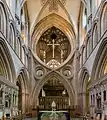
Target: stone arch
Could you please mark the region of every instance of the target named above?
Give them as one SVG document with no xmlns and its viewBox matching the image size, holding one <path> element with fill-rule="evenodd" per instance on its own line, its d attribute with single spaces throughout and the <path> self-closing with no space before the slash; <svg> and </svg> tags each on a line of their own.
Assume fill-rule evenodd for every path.
<svg viewBox="0 0 107 120">
<path fill-rule="evenodd" d="M 92 41 L 91 45 L 92 43 L 92 48 L 93 48 L 97 45 L 98 39 L 98 25 L 97 20 L 96 20 L 93 25 L 92 32 Z"/>
<path fill-rule="evenodd" d="M 11 82 L 15 83 L 15 79 L 14 81 L 15 77 L 16 73 L 15 74 L 15 69 L 13 61 L 10 53 L 6 43 L 4 39 L 2 38 L 0 38 L 0 51 L 1 57 L 0 57 L 2 60 L 4 67 L 4 71 L 5 71 L 7 75 L 6 79 L 11 81 Z"/>
<path fill-rule="evenodd" d="M 94 81 L 92 80 L 97 80 L 100 76 L 101 78 L 101 74 L 99 74 L 101 71 L 101 67 L 104 62 L 105 58 L 107 58 L 107 37 L 103 39 L 102 43 L 101 43 L 96 55 L 96 58 L 95 58 L 92 70 L 92 75 L 90 76 L 92 76 L 91 80 Z"/>
<path fill-rule="evenodd" d="M 80 72 L 79 76 L 80 82 L 79 80 L 79 84 L 78 88 L 79 86 L 79 92 L 78 90 L 79 97 L 78 95 L 79 98 L 79 102 L 78 100 L 79 105 L 82 110 L 83 114 L 87 112 L 89 112 L 89 100 L 88 102 L 89 98 L 89 93 L 88 89 L 89 81 L 90 79 L 88 70 L 84 67 L 83 68 Z"/>
<path fill-rule="evenodd" d="M 6 4 L 2 1 L 0 1 L 0 9 L 1 21 L 0 26 L 1 24 L 1 32 L 5 35 L 3 36 L 7 37 L 7 27 L 8 29 L 7 22 L 8 16 L 6 6 L 5 8 Z"/>
<path fill-rule="evenodd" d="M 84 67 L 83 67 L 80 72 L 79 75 L 79 80 L 80 78 L 79 85 L 79 89 L 80 87 L 79 91 L 82 92 L 84 92 L 82 91 L 86 88 L 83 87 L 84 85 L 85 80 L 84 82 L 85 79 L 84 79 L 87 74 L 89 77 L 89 73 L 88 70 Z"/>
<path fill-rule="evenodd" d="M 99 23 L 100 23 L 100 36 L 102 36 L 105 31 L 104 31 L 103 26 L 104 25 L 103 22 L 104 22 L 103 19 L 104 18 L 104 15 L 106 13 L 106 16 L 107 16 L 107 13 L 106 12 L 107 12 L 107 1 L 104 0 L 104 1 L 102 1 L 101 6 L 100 8 L 101 9 L 99 14 L 99 20 L 100 22 Z M 105 23 L 107 23 L 107 19 L 106 19 L 106 22 Z M 107 24 L 106 24 L 107 27 Z M 107 17 L 106 17 L 107 18 Z"/>
<path fill-rule="evenodd" d="M 24 113 L 25 113 L 29 111 L 29 105 L 30 107 L 29 100 L 29 87 L 31 87 L 27 85 L 29 85 L 29 79 L 27 71 L 25 68 L 22 68 L 20 71 L 20 72 L 17 78 L 17 82 L 16 83 L 19 88 L 19 103 L 20 101 L 19 106 L 19 110 L 23 111 L 21 112 Z"/>
<path fill-rule="evenodd" d="M 39 39 L 44 32 L 50 28 L 54 26 L 55 27 L 61 30 L 67 37 L 68 38 L 71 45 L 71 52 L 69 56 L 63 64 L 61 65 L 63 65 L 67 62 L 68 62 L 71 57 L 70 56 L 72 56 L 75 50 L 76 42 L 76 38 L 74 30 L 72 26 L 64 19 L 58 15 L 54 13 L 51 14 L 43 19 L 36 25 L 33 33 L 32 34 L 31 41 L 32 39 L 31 44 L 31 46 L 32 52 L 35 57 L 39 62 L 45 66 L 45 64 L 43 64 L 43 63 L 38 57 L 36 53 L 35 55 L 36 51 L 36 47 L 34 46 L 36 46 Z"/>
<path fill-rule="evenodd" d="M 50 14 L 49 16 L 47 16 L 40 21 L 40 22 L 36 24 L 35 29 L 34 27 L 32 34 L 31 32 L 32 36 L 32 48 L 33 46 L 35 41 L 34 41 L 36 37 L 36 42 L 40 37 L 45 31 L 53 26 L 57 27 L 58 28 L 71 40 L 73 39 L 72 43 L 74 44 L 74 40 L 76 37 L 74 29 L 72 25 L 65 20 L 65 19 L 58 15 L 54 13 Z"/>
<path fill-rule="evenodd" d="M 63 15 L 65 20 L 66 19 L 73 27 L 76 33 L 77 33 L 77 30 L 75 25 L 74 24 L 72 19 L 71 18 L 71 17 L 68 12 L 64 6 L 61 2 L 60 0 L 56 1 L 58 2 L 58 4 L 61 8 L 63 12 L 63 13 L 62 17 Z M 50 14 L 52 14 L 50 12 L 46 15 L 41 18 L 43 12 L 45 11 L 46 7 L 48 7 L 49 3 L 49 0 L 47 0 L 47 1 L 42 8 L 39 13 L 35 22 L 33 26 L 35 27 L 36 24 L 43 18 L 49 15 Z M 55 14 L 60 15 L 59 13 L 61 12 L 56 11 L 58 12 Z M 60 13 L 62 14 L 62 12 Z"/>
<path fill-rule="evenodd" d="M 24 80 L 25 88 L 26 92 L 28 92 L 29 86 L 28 87 L 29 83 L 29 77 L 27 69 L 23 67 L 20 71 L 19 74 L 19 75 L 23 74 L 22 75 L 24 79 L 22 80 Z"/>
<path fill-rule="evenodd" d="M 38 104 L 38 98 L 40 91 L 42 88 L 45 82 L 49 80 L 53 75 L 57 78 L 60 80 L 58 81 L 61 81 L 66 89 L 70 98 L 71 105 L 75 105 L 76 104 L 75 97 L 75 92 L 73 86 L 72 87 L 71 83 L 67 82 L 69 81 L 64 78 L 57 72 L 51 71 L 53 72 L 49 72 L 44 78 L 39 81 L 39 82 L 35 87 L 33 91 L 32 96 L 33 100 L 32 98 L 33 107 L 37 106 Z"/>
</svg>

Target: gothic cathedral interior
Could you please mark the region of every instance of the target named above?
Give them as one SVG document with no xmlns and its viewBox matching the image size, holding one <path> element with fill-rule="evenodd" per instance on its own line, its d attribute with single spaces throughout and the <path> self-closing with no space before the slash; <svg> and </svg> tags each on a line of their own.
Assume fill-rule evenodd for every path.
<svg viewBox="0 0 107 120">
<path fill-rule="evenodd" d="M 33 117 L 36 120 L 72 120 L 73 118 L 78 119 L 88 119 L 107 120 L 107 0 L 0 0 L 0 120 L 10 119 L 11 120 L 27 120 L 26 118 L 28 117 L 32 120 Z"/>
</svg>

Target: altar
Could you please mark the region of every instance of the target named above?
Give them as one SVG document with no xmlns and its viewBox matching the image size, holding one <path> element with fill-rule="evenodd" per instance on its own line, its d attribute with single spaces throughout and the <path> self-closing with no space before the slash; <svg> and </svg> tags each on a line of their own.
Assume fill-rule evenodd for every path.
<svg viewBox="0 0 107 120">
<path fill-rule="evenodd" d="M 40 111 L 38 116 L 38 120 L 70 120 L 70 116 L 68 112 L 69 111 Z"/>
</svg>

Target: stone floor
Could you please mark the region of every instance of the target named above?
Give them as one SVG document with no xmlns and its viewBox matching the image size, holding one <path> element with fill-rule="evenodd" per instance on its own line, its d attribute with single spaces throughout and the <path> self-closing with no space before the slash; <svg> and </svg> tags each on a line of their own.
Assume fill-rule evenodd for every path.
<svg viewBox="0 0 107 120">
<path fill-rule="evenodd" d="M 23 120 L 37 120 L 37 118 L 26 118 Z M 71 118 L 71 120 L 85 120 L 82 118 Z"/>
<path fill-rule="evenodd" d="M 26 118 L 23 120 L 38 120 L 35 118 Z"/>
</svg>

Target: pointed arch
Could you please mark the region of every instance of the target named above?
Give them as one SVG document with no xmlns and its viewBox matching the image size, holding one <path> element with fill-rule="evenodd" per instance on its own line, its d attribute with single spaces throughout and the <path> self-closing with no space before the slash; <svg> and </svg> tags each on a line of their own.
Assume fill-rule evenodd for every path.
<svg viewBox="0 0 107 120">
<path fill-rule="evenodd" d="M 79 99 L 78 103 L 80 107 L 82 110 L 81 112 L 84 114 L 84 113 L 89 112 L 89 92 L 88 88 L 90 81 L 89 82 L 90 79 L 88 71 L 84 66 L 83 68 L 80 72 L 79 77 L 80 82 L 79 80 L 79 84 L 78 88 L 79 86 L 78 95 L 79 95 L 78 98 Z M 81 104 L 80 102 L 81 100 Z"/>
<path fill-rule="evenodd" d="M 4 5 L 3 1 L 0 1 L 0 30 L 5 37 L 7 37 L 7 21 L 8 17 L 5 5 Z"/>
<path fill-rule="evenodd" d="M 103 39 L 102 43 L 101 43 L 96 55 L 96 58 L 95 58 L 92 70 L 92 75 L 90 76 L 92 76 L 91 80 L 93 81 L 99 79 L 100 78 L 102 74 L 101 73 L 103 72 L 100 72 L 104 69 L 102 69 L 104 66 L 103 67 L 104 63 L 104 62 L 107 58 L 107 37 Z"/>
<path fill-rule="evenodd" d="M 100 25 L 99 24 L 100 27 L 100 36 L 102 36 L 106 29 L 107 25 L 107 1 L 105 0 L 104 0 L 101 2 L 100 9 L 101 9 L 99 15 L 99 19 L 100 23 L 99 21 Z"/>
<path fill-rule="evenodd" d="M 76 26 L 74 25 L 73 20 L 71 18 L 70 14 L 68 12 L 65 7 L 63 5 L 60 0 L 57 1 L 60 7 L 62 8 L 62 10 L 64 11 L 64 16 L 66 17 L 62 19 L 65 19 L 68 23 L 70 23 L 73 28 L 75 32 L 75 34 L 77 34 L 77 29 Z M 41 18 L 43 12 L 43 13 L 47 6 L 49 5 L 49 2 L 50 0 L 47 0 L 47 2 L 44 5 L 40 11 L 39 14 L 38 14 L 37 19 L 35 21 L 31 30 L 31 35 L 34 29 L 35 26 L 36 26 L 36 24 L 38 24 L 41 20 L 47 16 L 51 15 L 51 12 L 49 12 L 50 13 Z M 59 15 L 61 18 L 60 13 L 57 12 L 56 14 Z M 66 18 L 66 19 L 65 18 Z"/>
<path fill-rule="evenodd" d="M 84 4 L 87 8 L 87 1 L 85 0 L 81 0 Z"/>
<path fill-rule="evenodd" d="M 19 108 L 22 112 L 23 113 L 29 112 L 29 106 L 30 108 L 29 99 L 29 87 L 30 89 L 29 82 L 29 78 L 27 70 L 24 68 L 22 68 L 19 73 L 18 77 L 17 78 L 17 83 L 16 81 L 18 88 L 19 86 Z"/>
<path fill-rule="evenodd" d="M 67 80 L 61 76 L 58 72 L 57 72 L 52 71 L 48 73 L 45 77 L 46 78 L 41 79 L 37 85 L 35 87 L 33 91 L 32 96 L 33 100 L 32 98 L 33 105 L 34 107 L 37 106 L 37 102 L 40 91 L 45 83 L 47 81 L 53 76 L 57 78 L 58 80 L 62 82 L 67 91 L 70 98 L 71 105 L 75 105 L 76 104 L 75 97 L 75 92 L 73 86 L 72 87 L 71 83 L 67 82 L 69 81 Z"/>
<path fill-rule="evenodd" d="M 86 76 L 87 74 L 89 78 L 89 73 L 87 69 L 88 68 L 83 67 L 80 72 L 79 75 L 78 80 L 79 78 L 79 89 L 80 87 L 79 92 L 83 92 L 85 90 L 84 86 L 85 82 L 85 79 L 84 79 Z"/>
<path fill-rule="evenodd" d="M 49 28 L 53 26 L 57 27 L 58 28 L 66 34 L 64 35 L 68 35 L 66 36 L 71 40 L 72 37 L 74 41 L 75 38 L 76 40 L 76 37 L 74 29 L 72 25 L 65 20 L 65 19 L 58 15 L 54 13 L 51 14 L 45 17 L 35 25 L 35 26 L 32 33 L 31 32 L 32 40 L 32 46 L 34 42 L 34 38 L 37 38 L 38 40 L 38 36 L 39 37 Z M 40 34 L 39 36 L 37 35 Z"/>
<path fill-rule="evenodd" d="M 23 84 L 24 82 L 23 86 L 24 84 L 23 88 L 25 86 L 24 90 L 27 92 L 28 92 L 29 85 L 28 87 L 29 83 L 29 77 L 27 69 L 23 67 L 23 69 L 22 67 L 17 76 L 17 78 L 21 75 L 23 79 Z"/>
<path fill-rule="evenodd" d="M 1 57 L 0 58 L 4 61 L 3 63 L 5 68 L 4 69 L 7 75 L 7 80 L 9 80 L 14 83 L 15 83 L 15 74 L 16 76 L 14 64 L 12 59 L 11 55 L 7 46 L 7 44 L 4 39 L 0 37 L 0 51 Z M 2 58 L 3 58 L 4 59 L 2 59 Z"/>
<path fill-rule="evenodd" d="M 38 57 L 36 53 L 36 48 L 35 46 L 37 45 L 38 41 L 44 32 L 50 28 L 54 26 L 55 27 L 61 30 L 67 37 L 69 41 L 71 46 L 71 50 L 70 54 L 67 59 L 66 59 L 62 65 L 69 61 L 75 50 L 76 42 L 76 38 L 74 30 L 72 26 L 64 19 L 58 15 L 54 13 L 51 14 L 43 19 L 36 25 L 34 30 L 32 34 L 31 41 L 32 39 L 31 43 L 31 47 L 32 45 L 31 49 L 34 56 L 42 65 L 43 63 Z"/>
</svg>

